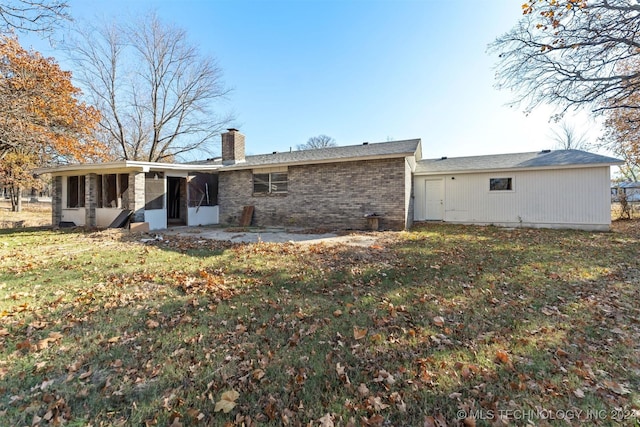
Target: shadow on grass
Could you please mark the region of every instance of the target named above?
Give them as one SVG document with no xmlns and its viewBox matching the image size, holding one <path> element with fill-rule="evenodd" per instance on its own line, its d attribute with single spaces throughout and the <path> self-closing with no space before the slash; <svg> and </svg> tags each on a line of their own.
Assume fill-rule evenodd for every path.
<svg viewBox="0 0 640 427">
<path fill-rule="evenodd" d="M 439 225 L 416 229 L 401 238 L 367 248 L 321 245 L 303 247 L 290 244 L 236 244 L 200 243 L 195 239 L 176 240 L 175 247 L 161 243 L 138 247 L 129 260 L 129 270 L 103 272 L 88 280 L 86 272 L 77 277 L 87 285 L 36 311 L 12 312 L 2 347 L 2 392 L 0 412 L 15 424 L 31 424 L 33 416 L 55 416 L 107 424 L 168 424 L 178 416 L 185 425 L 243 423 L 304 425 L 329 413 L 337 423 L 377 423 L 417 425 L 439 414 L 453 424 L 461 411 L 496 417 L 501 410 L 547 410 L 631 408 L 638 403 L 637 344 L 637 275 L 628 276 L 629 269 L 638 271 L 638 244 L 626 242 L 613 234 L 535 230 L 515 230 Z M 223 392 L 232 389 L 241 393 L 230 415 L 213 411 Z M 494 420 L 477 420 L 480 425 Z"/>
</svg>

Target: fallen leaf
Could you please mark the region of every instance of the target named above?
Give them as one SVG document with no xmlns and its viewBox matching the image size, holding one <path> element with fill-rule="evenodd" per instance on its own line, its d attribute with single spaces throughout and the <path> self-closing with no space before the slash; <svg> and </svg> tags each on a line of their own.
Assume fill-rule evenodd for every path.
<svg viewBox="0 0 640 427">
<path fill-rule="evenodd" d="M 466 427 L 476 427 L 476 422 L 475 418 L 471 417 L 468 417 L 463 420 L 463 425 Z"/>
<path fill-rule="evenodd" d="M 441 414 L 437 414 L 434 419 L 436 427 L 447 427 L 447 424 L 445 419 L 443 415 Z"/>
<path fill-rule="evenodd" d="M 147 320 L 146 325 L 149 329 L 154 329 L 158 327 L 159 325 L 160 324 L 156 321 L 152 319 L 148 319 L 150 320 Z"/>
<path fill-rule="evenodd" d="M 42 329 L 46 327 L 48 323 L 43 321 L 35 321 L 31 323 L 28 325 L 35 329 Z"/>
<path fill-rule="evenodd" d="M 510 358 L 507 352 L 503 350 L 500 350 L 496 351 L 496 358 L 498 362 L 505 364 L 509 364 L 510 360 Z"/>
<path fill-rule="evenodd" d="M 381 397 L 377 396 L 370 396 L 368 399 L 369 404 L 371 405 L 376 412 L 378 412 L 382 410 L 387 409 L 390 405 L 383 403 Z"/>
<path fill-rule="evenodd" d="M 230 390 L 225 392 L 221 395 L 221 400 L 216 403 L 214 410 L 216 412 L 222 411 L 225 413 L 229 413 L 236 405 L 235 401 L 239 398 L 239 393 L 234 390 Z"/>
<path fill-rule="evenodd" d="M 465 379 L 468 379 L 471 375 L 471 371 L 469 367 L 467 366 L 463 366 L 460 372 L 461 376 Z"/>
<path fill-rule="evenodd" d="M 367 419 L 362 419 L 364 420 L 366 425 L 369 426 L 382 426 L 384 422 L 384 418 L 379 414 L 375 414 L 373 415 Z"/>
<path fill-rule="evenodd" d="M 67 366 L 67 368 L 69 372 L 74 372 L 78 370 L 79 370 L 83 363 L 81 360 L 79 360 Z"/>
<path fill-rule="evenodd" d="M 197 409 L 195 408 L 189 408 L 187 411 L 187 415 L 193 419 L 200 421 L 203 419 L 204 419 L 205 415 Z"/>
<path fill-rule="evenodd" d="M 28 340 L 25 340 L 16 344 L 16 349 L 19 350 L 23 350 L 28 352 L 32 347 L 32 346 L 31 342 L 27 339 Z"/>
<path fill-rule="evenodd" d="M 55 331 L 53 331 L 49 333 L 48 339 L 51 340 L 55 341 L 59 340 L 63 338 L 63 334 L 60 333 Z"/>
<path fill-rule="evenodd" d="M 334 311 L 333 314 L 335 317 L 339 317 L 343 314 L 341 310 L 338 309 Z"/>
<path fill-rule="evenodd" d="M 356 326 L 354 326 L 353 329 L 353 333 L 355 340 L 359 340 L 364 338 L 367 334 L 368 330 L 367 328 L 360 328 Z"/>
<path fill-rule="evenodd" d="M 579 398 L 584 398 L 585 396 L 584 392 L 579 388 L 577 390 L 576 388 L 573 392 L 574 395 Z"/>
<path fill-rule="evenodd" d="M 300 334 L 297 332 L 296 332 L 290 337 L 288 342 L 289 346 L 294 347 L 298 345 L 300 338 Z"/>
<path fill-rule="evenodd" d="M 325 427 L 334 427 L 334 423 L 330 414 L 328 413 L 316 421 L 320 423 L 320 426 Z"/>
<path fill-rule="evenodd" d="M 369 394 L 369 390 L 365 384 L 363 383 L 361 383 L 358 388 L 358 391 L 361 396 L 365 396 Z"/>
<path fill-rule="evenodd" d="M 445 326 L 444 325 L 445 321 L 443 317 L 439 316 L 437 316 L 432 319 L 434 324 L 439 327 Z"/>
<path fill-rule="evenodd" d="M 345 367 L 343 366 L 338 362 L 336 365 L 336 371 L 340 379 L 346 384 L 351 384 L 347 373 L 346 372 Z"/>
<path fill-rule="evenodd" d="M 263 378 L 265 375 L 265 371 L 261 369 L 257 368 L 259 369 L 255 369 L 252 373 L 252 377 L 256 380 L 259 380 Z"/>
<path fill-rule="evenodd" d="M 618 383 L 613 381 L 608 381 L 606 380 L 602 382 L 605 386 L 607 388 L 611 391 L 619 395 L 624 395 L 629 394 L 632 392 L 624 386 Z"/>
</svg>

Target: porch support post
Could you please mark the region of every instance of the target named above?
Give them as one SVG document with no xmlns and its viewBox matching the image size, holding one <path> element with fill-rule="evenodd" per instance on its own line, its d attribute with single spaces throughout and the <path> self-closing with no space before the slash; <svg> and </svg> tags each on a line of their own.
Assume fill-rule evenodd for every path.
<svg viewBox="0 0 640 427">
<path fill-rule="evenodd" d="M 91 173 L 86 175 L 85 188 L 85 227 L 96 227 L 97 225 L 96 213 L 97 201 L 97 174 Z"/>
<path fill-rule="evenodd" d="M 62 199 L 63 187 L 62 183 L 63 177 L 61 176 L 54 176 L 52 180 L 52 227 L 58 227 L 62 219 Z"/>
<path fill-rule="evenodd" d="M 132 222 L 145 222 L 145 172 L 131 172 L 129 175 L 128 200 L 130 209 L 134 212 Z"/>
</svg>

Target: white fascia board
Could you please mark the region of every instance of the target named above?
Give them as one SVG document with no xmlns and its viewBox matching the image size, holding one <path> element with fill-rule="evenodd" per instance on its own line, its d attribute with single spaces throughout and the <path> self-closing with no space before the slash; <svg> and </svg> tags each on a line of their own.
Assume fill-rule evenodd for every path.
<svg viewBox="0 0 640 427">
<path fill-rule="evenodd" d="M 41 168 L 34 170 L 34 173 L 39 174 L 67 175 L 75 173 L 92 172 L 104 174 L 109 173 L 124 173 L 134 171 L 147 172 L 152 171 L 214 171 L 220 168 L 220 165 L 203 165 L 162 163 L 133 161 L 119 161 L 117 162 L 93 163 L 73 164 L 65 165 L 49 168 Z"/>
</svg>

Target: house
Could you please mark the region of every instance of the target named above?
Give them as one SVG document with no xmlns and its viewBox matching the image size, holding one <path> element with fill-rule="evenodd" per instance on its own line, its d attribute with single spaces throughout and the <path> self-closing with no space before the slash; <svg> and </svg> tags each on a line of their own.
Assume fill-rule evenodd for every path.
<svg viewBox="0 0 640 427">
<path fill-rule="evenodd" d="M 130 215 L 133 222 L 147 222 L 151 229 L 162 229 L 172 225 L 238 224 L 245 206 L 254 206 L 252 224 L 260 226 L 282 226 L 343 229 L 366 229 L 374 216 L 382 229 L 404 229 L 410 227 L 414 220 L 432 220 L 463 223 L 517 226 L 608 229 L 610 224 L 609 166 L 622 163 L 616 159 L 575 150 L 567 150 L 459 158 L 422 159 L 421 141 L 417 139 L 245 156 L 245 136 L 234 128 L 222 135 L 222 158 L 190 163 L 174 164 L 127 161 L 93 164 L 66 165 L 41 171 L 53 174 L 53 225 L 64 223 L 86 226 L 106 227 L 119 217 Z"/>
<path fill-rule="evenodd" d="M 424 160 L 418 162 L 414 174 L 415 220 L 439 220 L 447 222 L 471 224 L 557 228 L 569 228 L 593 230 L 608 230 L 610 226 L 611 212 L 609 189 L 611 165 L 623 164 L 621 160 L 577 150 L 545 150 L 538 152 Z"/>
<path fill-rule="evenodd" d="M 611 195 L 612 201 L 618 201 L 620 197 L 624 195 L 627 202 L 636 202 L 640 201 L 640 182 L 619 182 L 611 187 Z"/>
</svg>

